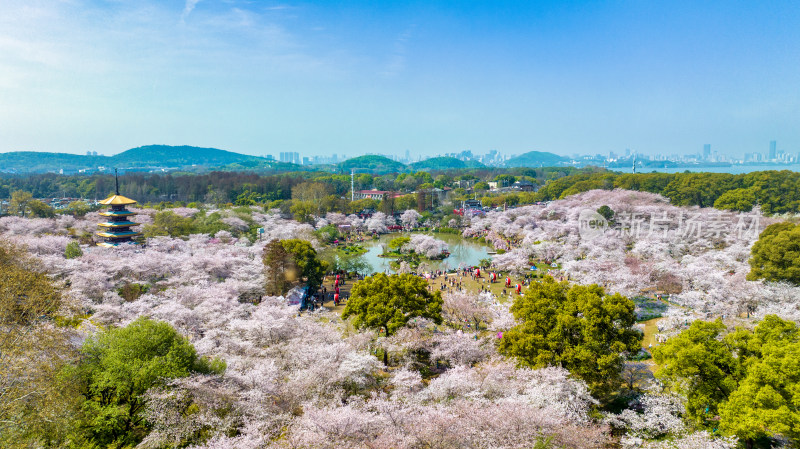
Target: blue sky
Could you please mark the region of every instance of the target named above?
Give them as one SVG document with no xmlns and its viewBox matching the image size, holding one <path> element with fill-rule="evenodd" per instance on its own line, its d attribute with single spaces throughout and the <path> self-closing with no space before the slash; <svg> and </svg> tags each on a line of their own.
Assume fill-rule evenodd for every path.
<svg viewBox="0 0 800 449">
<path fill-rule="evenodd" d="M 627 147 L 643 153 L 698 153 L 705 142 L 722 153 L 767 152 L 769 140 L 776 140 L 781 151 L 800 152 L 800 7 L 796 2 L 678 1 L 539 2 L 473 1 L 364 1 L 288 2 L 224 0 L 149 1 L 107 0 L 0 0 L 0 152 L 24 150 L 114 154 L 139 145 L 158 144 L 210 146 L 254 155 L 293 151 L 307 155 L 380 153 L 426 155 L 469 150 L 481 154 L 493 149 L 512 154 L 535 150 L 564 154 L 621 152 Z"/>
</svg>

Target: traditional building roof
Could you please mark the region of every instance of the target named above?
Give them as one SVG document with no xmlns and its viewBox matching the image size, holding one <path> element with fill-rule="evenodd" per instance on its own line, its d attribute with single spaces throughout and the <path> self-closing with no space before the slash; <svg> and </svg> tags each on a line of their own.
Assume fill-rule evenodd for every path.
<svg viewBox="0 0 800 449">
<path fill-rule="evenodd" d="M 107 217 L 107 221 L 97 224 L 102 229 L 95 234 L 106 240 L 97 244 L 100 246 L 109 247 L 114 247 L 124 243 L 133 243 L 131 238 L 141 235 L 139 232 L 131 230 L 130 227 L 140 225 L 126 218 L 134 214 L 124 208 L 127 205 L 135 204 L 136 201 L 120 195 L 118 178 L 115 168 L 115 194 L 100 202 L 102 205 L 112 206 L 111 210 L 101 213 L 101 215 Z"/>
<path fill-rule="evenodd" d="M 119 210 L 117 211 L 111 210 L 108 211 L 100 212 L 99 215 L 107 217 L 121 217 L 137 215 L 136 213 L 128 211 L 129 210 Z"/>
<path fill-rule="evenodd" d="M 138 225 L 140 223 L 137 223 L 129 221 L 121 221 L 119 222 L 108 222 L 98 223 L 98 226 L 109 228 L 120 228 L 134 226 Z"/>
<path fill-rule="evenodd" d="M 136 201 L 120 195 L 116 194 L 109 197 L 104 200 L 100 201 L 100 204 L 107 205 L 124 205 L 135 204 Z"/>
<path fill-rule="evenodd" d="M 132 237 L 140 235 L 140 233 L 135 231 L 126 230 L 124 231 L 109 231 L 99 232 L 95 234 L 99 236 L 106 238 L 115 238 Z"/>
</svg>

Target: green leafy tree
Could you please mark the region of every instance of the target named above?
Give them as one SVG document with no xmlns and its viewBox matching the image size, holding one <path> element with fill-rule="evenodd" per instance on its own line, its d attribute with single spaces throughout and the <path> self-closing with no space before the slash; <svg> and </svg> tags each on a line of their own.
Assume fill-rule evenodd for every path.
<svg viewBox="0 0 800 449">
<path fill-rule="evenodd" d="M 787 222 L 783 222 L 768 226 L 759 236 L 759 240 L 752 246 L 750 264 L 751 270 L 747 277 L 749 280 L 764 279 L 770 281 L 786 281 L 796 284 L 800 284 L 800 226 Z"/>
<path fill-rule="evenodd" d="M 235 205 L 240 206 L 244 206 L 255 205 L 263 202 L 263 196 L 256 192 L 252 192 L 248 190 L 245 190 L 237 196 L 234 202 Z"/>
<path fill-rule="evenodd" d="M 624 364 L 625 354 L 636 353 L 640 350 L 642 335 L 632 327 L 635 323 L 634 302 L 618 294 L 607 295 L 599 285 L 582 286 L 578 285 L 571 286 L 565 282 L 559 283 L 547 275 L 540 283 L 533 283 L 522 297 L 516 299 L 510 310 L 521 323 L 503 334 L 499 347 L 501 353 L 517 357 L 522 364 L 535 368 L 550 366 L 562 366 L 586 382 L 594 394 L 609 395 L 621 383 L 620 374 Z"/>
<path fill-rule="evenodd" d="M 127 302 L 131 302 L 137 299 L 150 290 L 150 286 L 146 284 L 142 284 L 127 282 L 125 282 L 122 286 L 117 289 L 117 293 Z"/>
<path fill-rule="evenodd" d="M 143 395 L 151 387 L 163 385 L 167 380 L 187 376 L 194 372 L 207 372 L 223 368 L 217 365 L 214 369 L 209 362 L 198 357 L 192 345 L 167 323 L 154 321 L 146 318 L 140 318 L 123 328 L 111 328 L 88 339 L 81 348 L 85 358 L 79 369 L 85 385 L 84 395 L 82 432 L 88 440 L 101 447 L 133 446 L 142 440 L 149 430 L 142 412 L 144 406 Z"/>
<path fill-rule="evenodd" d="M 74 241 L 69 243 L 66 247 L 65 252 L 65 259 L 71 259 L 81 257 L 83 253 L 78 242 Z"/>
<path fill-rule="evenodd" d="M 766 214 L 770 214 L 791 212 L 800 210 L 800 194 L 798 194 L 798 184 L 800 181 L 800 174 L 795 171 L 785 170 L 780 171 L 766 171 L 749 173 L 741 176 L 741 182 L 743 187 L 748 187 L 753 190 L 754 194 L 758 200 L 762 210 Z"/>
<path fill-rule="evenodd" d="M 162 211 L 155 214 L 152 224 L 144 226 L 143 231 L 144 236 L 148 238 L 156 236 L 165 236 L 178 237 L 192 234 L 195 231 L 193 219 L 189 217 L 183 217 L 171 211 Z"/>
<path fill-rule="evenodd" d="M 404 236 L 400 236 L 402 237 L 397 237 L 391 240 L 388 244 L 389 248 L 395 251 L 399 251 L 402 247 L 410 242 L 410 237 Z"/>
<path fill-rule="evenodd" d="M 317 253 L 309 241 L 298 239 L 290 239 L 280 241 L 286 251 L 292 258 L 294 264 L 297 268 L 300 276 L 306 279 L 310 291 L 315 291 L 321 284 L 327 267 L 317 255 Z"/>
<path fill-rule="evenodd" d="M 687 381 L 685 389 L 687 397 L 686 409 L 688 417 L 698 425 L 708 427 L 713 419 L 718 413 L 718 405 L 727 399 L 735 389 L 742 374 L 740 364 L 733 356 L 731 349 L 721 337 L 726 328 L 720 319 L 715 322 L 696 321 L 678 336 L 657 347 L 653 352 L 654 359 L 661 367 L 657 375 L 668 384 L 680 384 L 683 379 Z"/>
<path fill-rule="evenodd" d="M 697 205 L 703 207 L 712 207 L 714 203 L 724 192 L 741 187 L 735 175 L 720 173 L 684 173 L 674 178 L 664 189 L 662 194 L 670 199 L 672 204 L 680 206 L 693 205 Z"/>
<path fill-rule="evenodd" d="M 661 193 L 670 182 L 678 175 L 674 174 L 660 173 L 640 173 L 638 174 L 622 174 L 617 177 L 614 182 L 614 187 L 620 189 L 642 191 L 656 193 Z"/>
<path fill-rule="evenodd" d="M 30 211 L 30 216 L 37 218 L 52 218 L 56 216 L 55 210 L 53 207 L 39 200 L 34 199 L 28 203 L 28 207 Z"/>
<path fill-rule="evenodd" d="M 354 181 L 358 189 L 368 189 L 372 187 L 373 183 L 373 176 L 369 174 L 364 173 L 356 176 L 355 177 Z"/>
<path fill-rule="evenodd" d="M 738 387 L 720 407 L 720 429 L 725 433 L 733 435 L 745 441 L 748 447 L 753 447 L 754 442 L 768 438 L 786 438 L 792 441 L 800 440 L 800 373 L 800 346 L 795 337 L 793 342 L 770 342 L 762 347 L 762 357 L 748 367 L 747 374 Z"/>
<path fill-rule="evenodd" d="M 69 213 L 76 217 L 82 217 L 86 215 L 91 209 L 87 203 L 83 201 L 74 201 L 69 203 L 67 210 L 69 211 Z"/>
<path fill-rule="evenodd" d="M 356 200 L 350 203 L 350 210 L 353 214 L 361 211 L 365 209 L 373 209 L 373 210 L 377 209 L 379 205 L 379 201 L 373 199 L 367 198 Z"/>
<path fill-rule="evenodd" d="M 741 211 L 746 212 L 752 210 L 757 201 L 756 192 L 751 188 L 741 188 L 727 191 L 718 197 L 714 203 L 715 208 L 724 210 Z"/>
<path fill-rule="evenodd" d="M 192 217 L 192 226 L 194 232 L 213 235 L 222 230 L 227 230 L 231 227 L 222 221 L 222 215 L 218 212 L 207 213 L 205 210 L 201 210 Z"/>
<path fill-rule="evenodd" d="M 394 213 L 396 209 L 395 198 L 391 195 L 386 195 L 382 201 L 380 202 L 378 207 L 380 211 L 388 215 L 390 215 Z"/>
<path fill-rule="evenodd" d="M 395 203 L 395 209 L 398 211 L 402 211 L 416 208 L 417 200 L 416 195 L 409 194 L 407 195 L 399 196 L 394 199 Z"/>
<path fill-rule="evenodd" d="M 508 174 L 497 175 L 494 179 L 498 184 L 498 187 L 509 187 L 514 184 L 517 180 L 515 176 Z"/>
<path fill-rule="evenodd" d="M 410 274 L 392 275 L 378 273 L 355 283 L 352 288 L 351 294 L 343 313 L 343 318 L 354 317 L 353 324 L 358 328 L 370 328 L 384 331 L 386 336 L 390 336 L 405 325 L 410 320 L 416 317 L 427 318 L 438 324 L 442 322 L 442 306 L 443 302 L 440 292 L 429 292 L 427 283 L 424 279 Z M 384 351 L 384 364 L 388 364 L 388 356 Z"/>
<path fill-rule="evenodd" d="M 591 175 L 588 179 L 576 182 L 561 193 L 560 198 L 561 198 L 595 189 L 600 189 L 609 190 L 613 189 L 613 184 L 615 175 L 607 173 L 596 173 Z"/>
<path fill-rule="evenodd" d="M 290 288 L 291 283 L 298 279 L 297 268 L 280 240 L 273 240 L 268 243 L 264 249 L 262 260 L 265 268 L 266 281 L 265 290 L 267 294 L 277 296 L 285 294 Z"/>
<path fill-rule="evenodd" d="M 268 295 L 282 295 L 289 291 L 292 287 L 305 279 L 310 291 L 314 291 L 319 288 L 328 265 L 318 257 L 317 253 L 308 241 L 296 239 L 288 240 L 273 240 L 265 247 L 262 260 L 264 265 L 267 279 L 265 288 Z"/>
<path fill-rule="evenodd" d="M 344 198 L 346 197 L 334 195 L 329 195 L 322 199 L 319 209 L 320 216 L 323 212 L 334 211 L 340 211 L 345 212 L 348 208 L 348 200 Z"/>
<path fill-rule="evenodd" d="M 774 315 L 767 315 L 753 330 L 739 329 L 729 333 L 720 319 L 713 323 L 696 321 L 685 331 L 654 350 L 654 360 L 662 366 L 656 375 L 668 386 L 683 393 L 687 398 L 687 416 L 698 426 L 712 430 L 718 428 L 725 434 L 737 436 L 749 448 L 755 447 L 756 443 L 769 443 L 769 439 L 787 439 L 795 441 L 800 437 L 800 355 L 800 334 L 795 323 L 783 320 Z"/>
<path fill-rule="evenodd" d="M 33 201 L 32 193 L 20 190 L 18 190 L 13 192 L 8 207 L 8 213 L 11 215 L 18 215 L 24 217 L 30 210 L 30 202 Z"/>
<path fill-rule="evenodd" d="M 435 181 L 434 183 L 435 187 L 440 188 L 450 187 L 452 185 L 453 181 L 453 177 L 449 175 L 445 174 L 441 174 L 437 176 L 436 175 Z"/>
<path fill-rule="evenodd" d="M 0 239 L 0 448 L 62 447 L 80 403 L 77 379 L 61 371 L 78 357 L 71 340 L 71 329 L 54 326 L 61 303 L 61 292 L 54 282 L 24 250 Z"/>
<path fill-rule="evenodd" d="M 604 205 L 597 209 L 597 212 L 607 220 L 609 221 L 613 220 L 615 213 L 609 206 L 605 205 Z"/>
<path fill-rule="evenodd" d="M 320 182 L 304 182 L 297 185 L 292 188 L 292 199 L 294 203 L 304 203 L 312 206 L 313 213 L 320 215 L 322 211 L 323 200 L 331 194 L 331 186 L 328 184 Z"/>
<path fill-rule="evenodd" d="M 339 231 L 337 226 L 333 224 L 329 224 L 322 227 L 315 231 L 315 235 L 323 241 L 327 243 L 332 243 L 336 240 L 342 237 Z"/>
<path fill-rule="evenodd" d="M 295 219 L 299 222 L 304 223 L 309 223 L 313 221 L 313 215 L 317 208 L 313 202 L 307 201 L 293 201 L 290 210 Z"/>
</svg>

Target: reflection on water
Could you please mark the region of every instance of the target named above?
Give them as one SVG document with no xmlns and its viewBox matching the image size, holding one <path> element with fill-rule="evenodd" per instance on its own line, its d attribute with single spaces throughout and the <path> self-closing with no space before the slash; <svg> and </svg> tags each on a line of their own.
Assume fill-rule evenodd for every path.
<svg viewBox="0 0 800 449">
<path fill-rule="evenodd" d="M 452 234 L 432 234 L 435 238 L 446 242 L 449 246 L 450 256 L 445 259 L 433 261 L 423 260 L 423 264 L 427 264 L 428 270 L 443 270 L 454 269 L 465 266 L 476 265 L 483 259 L 489 258 L 488 251 L 490 247 L 473 240 L 463 239 L 460 235 Z M 400 234 L 386 234 L 377 239 L 366 242 L 364 247 L 369 251 L 361 257 L 372 267 L 372 272 L 394 272 L 390 265 L 394 259 L 378 257 L 383 251 L 383 245 L 388 245 L 389 241 L 402 235 Z"/>
</svg>

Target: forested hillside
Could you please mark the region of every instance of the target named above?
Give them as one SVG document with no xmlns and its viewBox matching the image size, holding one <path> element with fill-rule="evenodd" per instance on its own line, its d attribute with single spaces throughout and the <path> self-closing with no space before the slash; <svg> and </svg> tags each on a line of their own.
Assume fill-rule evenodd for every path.
<svg viewBox="0 0 800 449">
<path fill-rule="evenodd" d="M 34 173 L 63 171 L 69 173 L 88 169 L 91 173 L 101 166 L 108 168 L 117 168 L 125 170 L 148 168 L 169 168 L 174 169 L 183 168 L 198 169 L 206 167 L 218 167 L 235 163 L 252 163 L 264 160 L 262 158 L 211 148 L 184 146 L 149 145 L 131 149 L 112 156 L 99 155 L 95 156 L 60 153 L 26 152 L 18 152 L 0 153 L 0 172 Z"/>
</svg>

